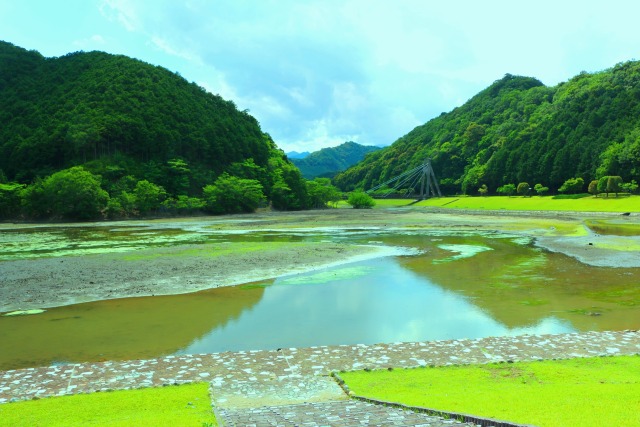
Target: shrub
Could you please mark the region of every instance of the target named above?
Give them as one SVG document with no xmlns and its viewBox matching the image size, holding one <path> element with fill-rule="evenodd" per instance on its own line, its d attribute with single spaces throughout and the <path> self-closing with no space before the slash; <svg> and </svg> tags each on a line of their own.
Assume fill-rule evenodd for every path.
<svg viewBox="0 0 640 427">
<path fill-rule="evenodd" d="M 549 188 L 538 183 L 534 187 L 534 189 L 539 196 L 543 196 L 547 194 L 549 192 Z"/>
<path fill-rule="evenodd" d="M 527 182 L 522 182 L 518 184 L 517 189 L 517 193 L 520 195 L 525 196 L 530 195 L 531 188 Z"/>
<path fill-rule="evenodd" d="M 564 182 L 562 186 L 557 191 L 561 193 L 576 194 L 581 192 L 584 185 L 584 180 L 581 178 L 570 178 Z"/>
<path fill-rule="evenodd" d="M 255 211 L 266 199 L 263 192 L 263 188 L 259 181 L 252 179 L 244 179 L 229 175 L 225 173 L 216 179 L 213 185 L 208 185 L 204 187 L 203 192 L 206 205 L 206 209 L 210 212 L 218 214 L 229 213 L 247 213 Z"/>
<path fill-rule="evenodd" d="M 598 180 L 592 180 L 589 184 L 588 188 L 588 192 L 593 195 L 597 197 L 598 193 L 599 195 L 598 186 Z"/>
<path fill-rule="evenodd" d="M 365 192 L 358 191 L 356 192 L 352 192 L 349 196 L 347 203 L 356 209 L 363 209 L 372 208 L 375 204 L 375 200 Z"/>
<path fill-rule="evenodd" d="M 513 184 L 505 184 L 496 190 L 498 194 L 506 195 L 508 196 L 512 196 L 516 191 L 516 186 Z"/>
<path fill-rule="evenodd" d="M 106 207 L 109 199 L 108 193 L 100 187 L 100 177 L 92 174 L 81 167 L 77 166 L 57 172 L 43 180 L 35 183 L 25 189 L 23 194 L 25 206 L 29 214 L 38 217 L 52 217 L 76 220 L 84 220 L 98 218 Z"/>
</svg>

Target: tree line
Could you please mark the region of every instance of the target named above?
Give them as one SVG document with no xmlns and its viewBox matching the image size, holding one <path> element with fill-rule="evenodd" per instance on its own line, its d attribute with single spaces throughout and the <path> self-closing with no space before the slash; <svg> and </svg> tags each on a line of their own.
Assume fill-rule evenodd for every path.
<svg viewBox="0 0 640 427">
<path fill-rule="evenodd" d="M 234 103 L 212 94 L 166 69 L 123 56 L 96 52 L 76 52 L 56 58 L 48 58 L 5 42 L 0 42 L 0 213 L 3 218 L 41 219 L 46 218 L 89 219 L 106 217 L 113 218 L 201 211 L 213 213 L 247 212 L 265 204 L 280 210 L 303 209 L 324 204 L 318 199 L 330 183 L 306 180 L 249 112 L 238 110 Z"/>
<path fill-rule="evenodd" d="M 59 219 L 72 220 L 117 219 L 154 216 L 185 215 L 197 213 L 222 214 L 247 213 L 269 205 L 276 209 L 292 209 L 323 208 L 342 200 L 342 193 L 326 178 L 317 178 L 311 181 L 301 180 L 302 186 L 293 191 L 284 180 L 271 187 L 268 193 L 259 179 L 235 176 L 225 172 L 210 184 L 203 187 L 200 196 L 170 193 L 162 186 L 144 179 L 140 180 L 128 175 L 112 183 L 80 166 L 75 166 L 61 171 L 27 185 L 14 182 L 0 182 L 0 219 Z M 256 168 L 254 163 L 247 161 L 245 167 Z"/>
</svg>

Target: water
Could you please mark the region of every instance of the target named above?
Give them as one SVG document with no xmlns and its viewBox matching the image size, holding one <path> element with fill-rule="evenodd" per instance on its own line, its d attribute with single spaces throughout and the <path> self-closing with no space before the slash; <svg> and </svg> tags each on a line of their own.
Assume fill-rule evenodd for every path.
<svg viewBox="0 0 640 427">
<path fill-rule="evenodd" d="M 354 230 L 340 232 L 267 232 L 248 234 L 206 234 L 172 230 L 171 235 L 180 237 L 179 241 L 217 239 L 252 241 L 345 240 L 358 243 L 374 242 L 420 249 L 421 255 L 379 259 L 261 282 L 182 295 L 120 299 L 60 307 L 32 316 L 0 317 L 0 369 L 4 369 L 72 362 L 159 357 L 163 355 L 327 345 L 469 338 L 491 336 L 601 330 L 637 329 L 640 325 L 640 270 L 588 267 L 566 256 L 544 252 L 532 246 L 528 239 L 494 233 L 390 230 Z M 131 234 L 142 235 L 151 244 L 166 244 L 167 240 L 151 232 L 132 229 L 117 237 L 118 246 L 133 247 L 140 244 Z M 95 232 L 96 242 L 87 241 L 78 250 L 110 249 L 109 245 L 99 242 L 101 233 Z M 86 238 L 90 230 L 75 230 Z M 43 256 L 30 253 L 23 256 Z"/>
</svg>

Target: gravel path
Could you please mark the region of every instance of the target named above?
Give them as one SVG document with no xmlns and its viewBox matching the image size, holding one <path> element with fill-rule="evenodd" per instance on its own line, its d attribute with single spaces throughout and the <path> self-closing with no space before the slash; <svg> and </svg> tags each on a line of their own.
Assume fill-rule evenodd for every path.
<svg viewBox="0 0 640 427">
<path fill-rule="evenodd" d="M 369 345 L 351 345 L 196 355 L 188 356 L 169 356 L 157 359 L 122 362 L 87 363 L 24 369 L 0 372 L 0 403 L 59 395 L 166 385 L 205 380 L 211 384 L 214 408 L 227 425 L 237 426 L 334 425 L 395 425 L 412 426 L 423 425 L 442 426 L 450 424 L 451 420 L 416 419 L 413 412 L 396 408 L 370 407 L 347 399 L 327 376 L 330 372 L 345 370 L 408 368 L 430 365 L 472 364 L 505 361 L 520 361 L 562 358 L 640 354 L 640 331 L 623 331 L 549 335 L 529 335 L 513 337 L 495 337 L 478 339 Z"/>
</svg>

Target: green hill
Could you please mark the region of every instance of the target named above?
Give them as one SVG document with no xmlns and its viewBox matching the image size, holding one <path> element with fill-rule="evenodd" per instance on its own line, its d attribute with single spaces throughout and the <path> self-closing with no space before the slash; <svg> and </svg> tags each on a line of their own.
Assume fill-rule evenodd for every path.
<svg viewBox="0 0 640 427">
<path fill-rule="evenodd" d="M 300 170 L 305 178 L 310 179 L 317 177 L 330 177 L 341 171 L 342 171 L 364 159 L 367 154 L 379 150 L 381 147 L 360 145 L 354 142 L 348 141 L 336 147 L 324 148 L 318 151 L 314 152 L 303 158 L 291 158 L 291 160 Z"/>
<path fill-rule="evenodd" d="M 207 92 L 197 85 L 166 69 L 123 56 L 97 52 L 78 52 L 55 58 L 46 58 L 34 51 L 28 51 L 0 40 L 0 181 L 28 184 L 64 169 L 79 166 L 100 178 L 101 186 L 113 198 L 125 190 L 132 192 L 132 183 L 145 180 L 162 187 L 168 197 L 187 196 L 200 197 L 204 186 L 211 184 L 225 172 L 240 179 L 253 179 L 259 181 L 265 196 L 275 207 L 294 209 L 305 207 L 305 186 L 299 171 L 276 146 L 268 134 L 262 131 L 257 120 L 245 111 L 239 111 L 233 102 Z"/>
<path fill-rule="evenodd" d="M 620 175 L 626 183 L 632 180 L 640 181 L 640 62 L 625 62 L 605 71 L 592 74 L 584 73 L 554 87 L 547 87 L 534 78 L 507 75 L 476 95 L 463 105 L 416 128 L 390 146 L 370 155 L 363 161 L 337 176 L 334 182 L 346 191 L 358 187 L 367 189 L 396 176 L 430 158 L 444 192 L 476 194 L 479 186 L 486 183 L 491 193 L 504 184 L 526 182 L 532 185 L 540 183 L 554 191 L 570 178 L 581 178 L 587 183 L 602 176 Z"/>
</svg>

